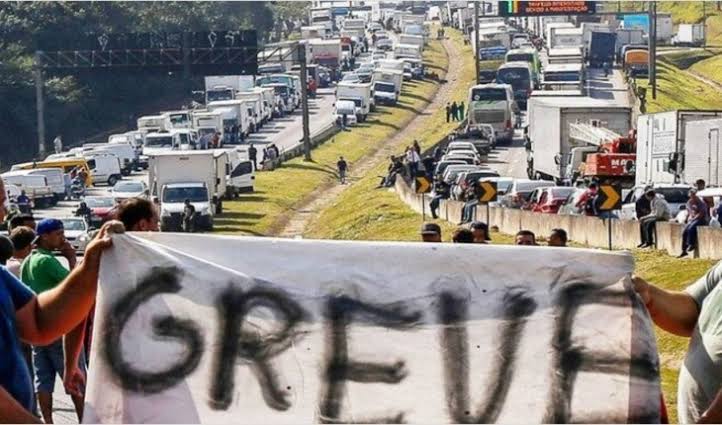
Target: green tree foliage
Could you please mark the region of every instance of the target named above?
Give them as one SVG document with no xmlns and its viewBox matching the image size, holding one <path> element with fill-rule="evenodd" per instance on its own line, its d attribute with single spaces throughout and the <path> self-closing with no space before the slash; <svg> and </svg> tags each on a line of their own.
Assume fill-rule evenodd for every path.
<svg viewBox="0 0 722 425">
<path fill-rule="evenodd" d="M 32 158 L 37 150 L 35 90 L 33 72 L 33 54 L 40 42 L 70 40 L 92 33 L 205 31 L 210 30 L 256 29 L 260 41 L 275 30 L 275 24 L 282 19 L 295 20 L 302 12 L 307 2 L 172 2 L 140 1 L 118 2 L 0 2 L 0 119 L 0 167 L 7 167 L 13 162 Z M 193 84 L 200 85 L 200 79 L 185 81 L 178 76 L 138 72 L 132 74 L 112 71 L 104 74 L 60 75 L 46 75 L 46 144 L 59 133 L 67 144 L 77 142 L 91 135 L 130 124 L 135 117 L 178 105 L 188 100 Z"/>
</svg>

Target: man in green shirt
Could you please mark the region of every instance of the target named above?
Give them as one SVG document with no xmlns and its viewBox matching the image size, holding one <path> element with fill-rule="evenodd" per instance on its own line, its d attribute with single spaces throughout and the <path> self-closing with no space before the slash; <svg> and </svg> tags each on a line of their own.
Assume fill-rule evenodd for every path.
<svg viewBox="0 0 722 425">
<path fill-rule="evenodd" d="M 58 250 L 67 260 L 72 271 L 76 264 L 75 251 L 65 238 L 63 225 L 62 221 L 55 219 L 43 219 L 38 223 L 36 232 L 37 236 L 35 241 L 37 248 L 23 263 L 21 270 L 21 280 L 26 284 L 37 294 L 51 290 L 65 280 L 70 273 L 54 256 L 53 251 Z M 44 346 L 33 346 L 33 361 L 36 369 L 35 386 L 38 401 L 41 411 L 46 423 L 52 423 L 52 396 L 55 385 L 55 378 L 56 374 L 63 378 L 65 365 L 62 338 Z M 82 420 L 83 406 L 84 402 L 82 395 L 71 395 L 79 420 Z M 80 323 L 71 333 L 83 333 L 84 323 Z M 84 373 L 84 359 L 80 358 L 79 368 Z"/>
</svg>

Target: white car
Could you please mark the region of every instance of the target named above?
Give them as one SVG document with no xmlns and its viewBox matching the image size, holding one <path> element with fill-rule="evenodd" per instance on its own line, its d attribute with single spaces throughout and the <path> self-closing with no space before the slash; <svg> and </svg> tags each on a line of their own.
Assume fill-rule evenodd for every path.
<svg viewBox="0 0 722 425">
<path fill-rule="evenodd" d="M 674 217 L 682 210 L 688 200 L 689 191 L 693 186 L 682 184 L 658 184 L 652 186 L 657 195 L 662 195 L 669 206 L 671 215 Z M 637 200 L 644 195 L 644 191 L 645 187 L 641 186 L 637 186 L 627 194 L 623 202 L 621 212 L 619 215 L 621 219 L 633 220 L 636 219 L 636 210 L 635 205 Z"/>
<path fill-rule="evenodd" d="M 149 191 L 145 182 L 141 181 L 120 181 L 110 191 L 110 195 L 118 201 L 122 201 L 122 200 L 136 197 L 148 199 Z"/>
<path fill-rule="evenodd" d="M 344 114 L 346 117 L 346 125 L 348 126 L 357 125 L 356 107 L 354 101 L 340 100 L 335 103 L 335 111 L 336 121 L 340 126 L 342 123 Z"/>
<path fill-rule="evenodd" d="M 85 249 L 90 240 L 88 223 L 82 218 L 76 217 L 60 218 L 63 223 L 65 238 L 75 250 L 77 252 L 84 252 Z"/>
</svg>

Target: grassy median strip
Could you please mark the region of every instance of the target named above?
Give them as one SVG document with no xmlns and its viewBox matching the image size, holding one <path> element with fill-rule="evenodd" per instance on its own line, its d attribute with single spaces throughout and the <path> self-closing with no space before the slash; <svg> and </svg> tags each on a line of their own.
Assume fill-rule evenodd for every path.
<svg viewBox="0 0 722 425">
<path fill-rule="evenodd" d="M 689 73 L 676 67 L 667 61 L 657 61 L 657 71 L 658 91 L 656 100 L 652 100 L 651 87 L 647 88 L 646 98 L 647 102 L 646 108 L 649 113 L 680 109 L 717 109 L 722 108 L 722 92 L 716 87 L 702 82 Z M 648 87 L 648 79 L 638 79 L 637 84 L 641 87 Z"/>
<path fill-rule="evenodd" d="M 415 80 L 404 83 L 399 102 L 395 107 L 378 107 L 376 112 L 369 115 L 367 122 L 353 127 L 351 131 L 338 133 L 333 139 L 313 150 L 313 162 L 306 162 L 299 158 L 287 162 L 272 172 L 260 172 L 256 174 L 255 192 L 224 203 L 224 214 L 216 218 L 215 231 L 219 233 L 234 234 L 267 235 L 277 222 L 290 213 L 316 189 L 336 179 L 335 165 L 339 156 L 344 156 L 351 166 L 357 161 L 371 153 L 400 130 L 429 103 L 439 86 L 436 82 Z M 424 60 L 430 70 L 440 73 L 438 68 L 445 68 L 447 63 L 446 54 L 440 42 L 433 40 L 424 52 Z"/>
<path fill-rule="evenodd" d="M 383 163 L 374 168 L 337 198 L 332 205 L 323 210 L 308 226 L 305 237 L 327 239 L 378 240 L 416 240 L 421 219 L 397 198 L 395 193 L 386 189 L 376 189 L 382 175 L 386 174 L 387 163 Z M 459 123 L 446 123 L 445 108 L 440 108 L 432 114 L 418 131 L 407 133 L 397 146 L 397 152 L 402 153 L 405 146 L 411 145 L 414 139 L 418 140 L 423 149 L 430 147 L 454 129 Z M 453 84 L 449 100 L 466 101 L 468 89 L 475 82 L 473 56 L 470 46 L 463 44 L 462 36 L 458 31 L 447 29 L 447 35 L 458 48 L 457 56 L 462 60 L 460 76 L 456 81 L 449 81 L 445 84 Z"/>
</svg>

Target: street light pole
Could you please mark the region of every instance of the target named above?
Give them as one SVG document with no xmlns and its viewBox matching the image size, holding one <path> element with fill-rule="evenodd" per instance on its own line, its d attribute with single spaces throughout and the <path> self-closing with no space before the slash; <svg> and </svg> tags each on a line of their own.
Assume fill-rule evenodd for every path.
<svg viewBox="0 0 722 425">
<path fill-rule="evenodd" d="M 305 43 L 298 43 L 297 45 L 300 64 L 300 76 L 302 89 L 301 92 L 302 114 L 303 137 L 304 157 L 304 161 L 312 161 L 311 153 L 310 130 L 308 100 L 308 83 L 306 57 L 306 47 Z"/>
<path fill-rule="evenodd" d="M 43 90 L 44 82 L 42 70 L 42 60 L 39 52 L 35 53 L 33 72 L 34 71 L 36 94 L 36 112 L 38 141 L 38 159 L 44 159 L 45 155 L 45 132 L 44 109 L 44 101 Z"/>
<path fill-rule="evenodd" d="M 474 1 L 474 38 L 473 43 L 475 63 L 476 79 L 476 83 L 480 85 L 480 69 L 479 46 L 479 1 Z"/>
</svg>

